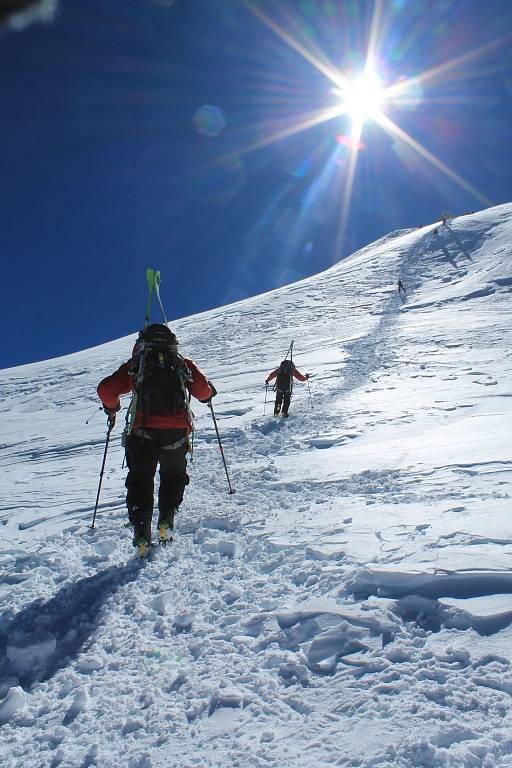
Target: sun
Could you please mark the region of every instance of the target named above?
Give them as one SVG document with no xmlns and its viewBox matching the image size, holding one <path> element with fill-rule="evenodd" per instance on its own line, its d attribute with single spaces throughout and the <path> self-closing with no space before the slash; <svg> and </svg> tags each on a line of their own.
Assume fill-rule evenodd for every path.
<svg viewBox="0 0 512 768">
<path fill-rule="evenodd" d="M 284 25 L 263 11 L 260 3 L 255 0 L 240 0 L 248 9 L 285 44 L 325 77 L 330 92 L 335 98 L 329 98 L 324 107 L 302 111 L 293 119 L 278 122 L 278 128 L 262 129 L 261 135 L 241 150 L 248 152 L 278 142 L 332 120 L 336 123 L 336 146 L 332 151 L 320 179 L 327 178 L 333 167 L 342 169 L 337 176 L 343 186 L 338 230 L 334 247 L 334 262 L 340 258 L 348 224 L 351 201 L 360 151 L 368 148 L 362 139 L 365 123 L 375 123 L 395 144 L 398 159 L 417 156 L 488 207 L 493 204 L 482 193 L 419 142 L 389 116 L 401 108 L 411 110 L 422 104 L 427 104 L 425 90 L 427 84 L 444 83 L 446 79 L 453 83 L 467 76 L 463 65 L 473 66 L 474 62 L 493 50 L 510 43 L 510 35 L 506 34 L 427 69 L 411 77 L 402 74 L 396 81 L 394 74 L 396 62 L 394 57 L 391 65 L 386 61 L 384 53 L 387 47 L 385 5 L 381 0 L 374 0 L 366 50 L 353 51 L 361 67 L 357 72 L 347 63 L 348 70 L 342 70 L 318 47 L 301 36 L 297 37 Z M 311 184 L 311 199 L 321 185 Z M 351 6 L 356 4 L 330 3 L 335 14 L 335 6 Z M 403 5 L 403 0 L 396 0 L 395 5 Z M 355 61 L 351 55 L 347 61 Z"/>
<path fill-rule="evenodd" d="M 370 119 L 376 120 L 382 115 L 382 109 L 385 99 L 385 91 L 377 74 L 373 72 L 366 72 L 353 80 L 347 82 L 343 92 L 342 97 L 344 104 L 344 110 L 351 118 L 353 122 L 361 124 Z"/>
<path fill-rule="evenodd" d="M 382 109 L 387 98 L 387 91 L 383 86 L 379 77 L 373 70 L 366 68 L 363 73 L 351 79 L 345 80 L 337 87 L 330 90 L 340 99 L 339 115 L 346 115 L 352 120 L 352 133 L 359 138 L 363 127 L 364 123 L 370 120 L 381 122 L 384 117 Z"/>
</svg>

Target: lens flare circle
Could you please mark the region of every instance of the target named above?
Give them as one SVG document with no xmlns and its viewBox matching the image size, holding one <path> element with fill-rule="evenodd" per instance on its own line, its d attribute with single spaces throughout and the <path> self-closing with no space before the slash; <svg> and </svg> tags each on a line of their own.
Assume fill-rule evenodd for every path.
<svg viewBox="0 0 512 768">
<path fill-rule="evenodd" d="M 226 120 L 223 112 L 221 108 L 213 105 L 202 105 L 196 112 L 193 118 L 193 122 L 197 132 L 202 135 L 213 137 L 218 136 L 222 131 L 226 125 Z"/>
</svg>

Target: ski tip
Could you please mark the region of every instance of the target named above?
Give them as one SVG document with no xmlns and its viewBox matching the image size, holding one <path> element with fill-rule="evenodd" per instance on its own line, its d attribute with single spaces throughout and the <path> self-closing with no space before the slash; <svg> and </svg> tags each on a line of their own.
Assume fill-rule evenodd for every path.
<svg viewBox="0 0 512 768">
<path fill-rule="evenodd" d="M 148 268 L 146 271 L 146 275 L 148 287 L 151 295 L 155 290 L 156 286 L 156 279 L 154 270 L 152 268 Z"/>
</svg>

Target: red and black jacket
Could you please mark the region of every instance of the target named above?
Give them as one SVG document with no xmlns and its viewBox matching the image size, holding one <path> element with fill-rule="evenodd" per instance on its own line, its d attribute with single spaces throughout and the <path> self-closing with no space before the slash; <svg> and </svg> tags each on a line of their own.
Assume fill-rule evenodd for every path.
<svg viewBox="0 0 512 768">
<path fill-rule="evenodd" d="M 295 378 L 300 381 L 307 381 L 307 376 L 303 374 L 294 366 L 291 375 Z M 280 370 L 280 366 L 267 376 L 266 383 L 268 383 L 277 377 Z"/>
<path fill-rule="evenodd" d="M 133 376 L 130 372 L 132 360 L 129 360 L 121 365 L 117 371 L 100 382 L 97 388 L 98 394 L 104 406 L 115 410 L 120 404 L 120 396 L 134 391 L 134 381 Z M 192 430 L 191 418 L 184 407 L 175 413 L 144 414 L 144 426 L 149 428 L 162 429 L 186 429 L 189 434 Z M 209 400 L 213 393 L 209 383 L 205 375 L 191 359 L 183 358 L 191 375 L 191 381 L 186 381 L 185 386 L 192 396 L 201 401 L 205 402 Z M 141 427 L 142 422 L 142 415 L 137 410 L 133 428 Z"/>
</svg>

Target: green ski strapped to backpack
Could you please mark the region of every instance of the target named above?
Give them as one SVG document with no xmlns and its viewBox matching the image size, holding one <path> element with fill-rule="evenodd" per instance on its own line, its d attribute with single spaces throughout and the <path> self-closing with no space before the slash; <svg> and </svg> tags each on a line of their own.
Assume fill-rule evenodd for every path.
<svg viewBox="0 0 512 768">
<path fill-rule="evenodd" d="M 144 327 L 140 333 L 133 352 L 130 370 L 134 383 L 134 391 L 127 415 L 124 437 L 132 431 L 137 412 L 142 416 L 140 426 L 144 426 L 144 417 L 151 414 L 174 413 L 183 409 L 187 411 L 192 419 L 186 382 L 192 379 L 190 371 L 177 349 L 178 341 L 175 335 L 167 326 L 167 321 L 159 290 L 161 279 L 159 271 L 148 268 L 146 274 L 149 292 L 145 318 Z M 156 295 L 165 323 L 150 323 L 153 295 Z"/>
<path fill-rule="evenodd" d="M 161 277 L 159 269 L 156 271 L 149 267 L 146 271 L 146 275 L 149 291 L 144 328 L 146 328 L 149 324 L 153 295 L 156 295 L 162 314 L 164 322 L 167 326 L 168 322 L 166 316 L 160 296 L 160 289 Z"/>
</svg>

